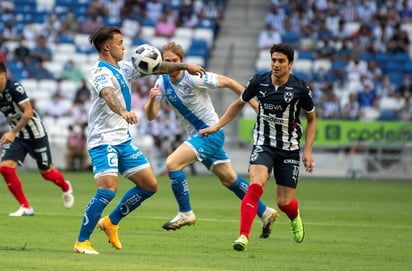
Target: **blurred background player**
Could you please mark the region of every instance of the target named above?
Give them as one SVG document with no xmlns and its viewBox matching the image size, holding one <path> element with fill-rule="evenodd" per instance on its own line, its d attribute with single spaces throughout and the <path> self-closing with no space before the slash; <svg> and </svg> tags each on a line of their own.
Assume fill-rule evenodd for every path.
<svg viewBox="0 0 412 271">
<path fill-rule="evenodd" d="M 183 71 L 176 71 L 160 77 L 150 92 L 150 98 L 144 109 L 149 120 L 155 119 L 161 107 L 161 102 L 164 98 L 172 107 L 181 121 L 182 121 L 189 138 L 179 145 L 176 150 L 167 157 L 166 167 L 173 192 L 179 206 L 179 211 L 176 217 L 162 226 L 165 230 L 174 230 L 179 229 L 183 226 L 195 224 L 196 218 L 190 203 L 188 182 L 183 169 L 188 166 L 198 161 L 219 178 L 220 182 L 242 200 L 248 186 L 248 182 L 235 172 L 228 156 L 223 148 L 224 140 L 224 133 L 223 129 L 216 134 L 207 138 L 199 137 L 198 130 L 213 125 L 218 121 L 218 116 L 207 92 L 209 89 L 228 88 L 240 95 L 243 88 L 238 82 L 225 76 L 209 72 L 203 77 L 191 75 Z M 277 211 L 264 205 L 259 200 L 258 214 L 261 218 L 263 226 L 261 237 L 266 239 L 271 232 L 271 227 L 277 216 Z M 162 57 L 165 62 L 179 63 L 183 62 L 184 51 L 180 45 L 170 42 L 162 47 Z M 256 101 L 251 101 L 252 106 L 257 109 Z"/>
<path fill-rule="evenodd" d="M 24 193 L 21 182 L 16 173 L 16 167 L 23 162 L 28 153 L 36 162 L 40 173 L 43 178 L 54 183 L 62 189 L 63 193 L 63 203 L 66 208 L 71 208 L 74 203 L 73 191 L 70 182 L 65 179 L 61 172 L 52 166 L 52 160 L 47 133 L 42 122 L 38 115 L 33 109 L 30 101 L 23 86 L 18 82 L 7 79 L 7 71 L 4 63 L 0 61 L 0 110 L 6 118 L 11 129 L 2 135 L 0 141 L 3 148 L 0 167 L 0 171 L 10 191 L 19 203 L 20 207 L 17 211 L 9 214 L 11 216 L 31 216 L 35 214 Z"/>
</svg>

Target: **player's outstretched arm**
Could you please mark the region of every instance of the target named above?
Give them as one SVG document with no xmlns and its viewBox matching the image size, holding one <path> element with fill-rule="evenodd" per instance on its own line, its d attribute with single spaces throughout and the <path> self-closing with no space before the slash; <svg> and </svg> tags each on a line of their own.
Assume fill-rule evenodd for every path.
<svg viewBox="0 0 412 271">
<path fill-rule="evenodd" d="M 230 89 L 239 96 L 240 96 L 243 91 L 244 91 L 244 87 L 237 81 L 231 78 L 224 75 L 219 74 L 218 77 L 219 83 L 218 87 L 221 88 L 228 88 Z M 255 112 L 258 112 L 258 103 L 255 99 L 251 99 L 249 102 L 250 106 L 254 109 Z"/>
<path fill-rule="evenodd" d="M 163 61 L 159 67 L 155 70 L 154 69 L 154 74 L 165 74 L 170 73 L 181 70 L 187 70 L 190 74 L 194 75 L 198 75 L 202 77 L 204 75 L 206 71 L 203 67 L 193 64 L 183 63 L 167 62 Z"/>
<path fill-rule="evenodd" d="M 202 137 L 206 136 L 209 134 L 215 133 L 235 118 L 242 110 L 245 104 L 239 98 L 231 104 L 216 124 L 210 127 L 208 127 L 204 129 L 199 130 L 199 135 Z"/>
</svg>

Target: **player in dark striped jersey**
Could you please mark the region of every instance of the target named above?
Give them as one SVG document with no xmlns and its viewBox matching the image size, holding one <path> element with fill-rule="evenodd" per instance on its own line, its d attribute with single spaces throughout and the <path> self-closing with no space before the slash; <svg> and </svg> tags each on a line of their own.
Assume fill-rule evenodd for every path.
<svg viewBox="0 0 412 271">
<path fill-rule="evenodd" d="M 20 207 L 17 211 L 9 214 L 11 216 L 30 216 L 34 215 L 34 210 L 30 205 L 23 191 L 22 185 L 20 180 L 16 173 L 16 169 L 18 165 L 23 163 L 27 153 L 35 160 L 40 173 L 43 178 L 54 183 L 62 189 L 63 193 L 63 203 L 66 208 L 72 208 L 74 201 L 73 192 L 70 182 L 65 179 L 61 172 L 53 167 L 47 133 L 43 124 L 37 113 L 33 109 L 30 100 L 27 95 L 24 88 L 19 82 L 13 81 L 8 79 L 6 65 L 0 61 L 0 110 L 6 118 L 9 124 L 11 129 L 1 136 L 0 143 L 3 147 L 0 168 L 0 173 L 3 177 L 10 191 L 19 203 Z"/>
<path fill-rule="evenodd" d="M 250 185 L 248 191 L 242 200 L 240 220 L 240 237 L 232 243 L 235 250 L 245 250 L 248 244 L 250 230 L 256 214 L 257 203 L 263 192 L 263 188 L 270 176 L 272 169 L 277 185 L 276 197 L 278 208 L 290 218 L 294 241 L 299 243 L 303 241 L 304 235 L 304 230 L 295 193 L 298 182 L 300 159 L 300 139 L 304 132 L 299 118 L 302 109 L 307 119 L 305 145 L 302 156 L 303 164 L 307 172 L 313 173 L 314 167 L 314 161 L 312 155 L 312 146 L 314 141 L 316 126 L 316 117 L 315 108 L 312 98 L 312 91 L 303 80 L 290 73 L 294 59 L 294 50 L 286 44 L 275 44 L 270 48 L 271 64 L 271 71 L 253 76 L 239 98 L 230 105 L 217 124 L 213 126 L 199 131 L 201 137 L 217 131 L 236 117 L 241 111 L 246 103 L 255 97 L 259 103 L 259 109 L 254 129 L 254 142 L 249 164 Z"/>
</svg>

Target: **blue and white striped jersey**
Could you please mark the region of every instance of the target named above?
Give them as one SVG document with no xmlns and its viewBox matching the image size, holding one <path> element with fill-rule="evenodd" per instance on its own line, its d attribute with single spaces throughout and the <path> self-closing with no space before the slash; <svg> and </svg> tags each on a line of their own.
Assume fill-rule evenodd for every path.
<svg viewBox="0 0 412 271">
<path fill-rule="evenodd" d="M 172 106 L 177 115 L 182 121 L 185 129 L 189 136 L 197 134 L 199 130 L 215 124 L 219 118 L 212 103 L 211 98 L 207 91 L 210 89 L 216 89 L 218 86 L 218 75 L 214 73 L 208 72 L 201 77 L 199 76 L 191 75 L 185 70 L 182 78 L 175 84 L 171 82 L 168 75 L 161 75 L 155 84 L 159 86 L 160 95 L 156 98 L 159 100 L 166 99 Z"/>
</svg>

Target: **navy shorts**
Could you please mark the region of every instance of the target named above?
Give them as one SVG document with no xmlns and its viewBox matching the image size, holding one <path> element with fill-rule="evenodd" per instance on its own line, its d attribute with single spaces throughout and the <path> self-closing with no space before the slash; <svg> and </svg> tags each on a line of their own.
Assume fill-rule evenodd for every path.
<svg viewBox="0 0 412 271">
<path fill-rule="evenodd" d="M 282 150 L 267 146 L 258 146 L 254 145 L 250 157 L 249 163 L 254 164 L 263 165 L 267 167 L 269 172 L 273 171 L 274 176 L 276 184 L 285 186 L 293 188 L 297 188 L 299 174 L 300 160 L 300 150 L 292 151 L 288 151 Z"/>
<path fill-rule="evenodd" d="M 52 162 L 50 148 L 47 135 L 39 139 L 29 140 L 16 137 L 13 142 L 4 146 L 1 158 L 2 161 L 11 160 L 16 162 L 20 164 L 24 163 L 25 157 L 29 154 L 36 162 L 39 170 L 48 170 Z"/>
</svg>

